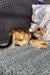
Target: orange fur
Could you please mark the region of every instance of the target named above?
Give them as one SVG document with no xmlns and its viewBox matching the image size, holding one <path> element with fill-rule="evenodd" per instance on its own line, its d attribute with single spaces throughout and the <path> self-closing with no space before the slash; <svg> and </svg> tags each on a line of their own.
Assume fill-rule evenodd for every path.
<svg viewBox="0 0 50 75">
<path fill-rule="evenodd" d="M 12 31 L 9 35 L 10 37 L 12 34 L 12 44 L 7 48 L 3 48 L 6 49 L 11 49 L 15 47 L 15 43 L 17 45 L 23 46 L 24 45 L 30 45 L 34 47 L 45 49 L 46 49 L 48 48 L 44 45 L 42 44 L 47 44 L 47 42 L 45 41 L 43 41 L 42 37 L 44 36 L 45 32 L 42 31 L 42 28 L 40 28 L 37 26 L 33 31 L 33 35 L 36 35 L 34 34 L 38 35 L 37 39 L 31 38 L 32 35 L 31 34 L 29 31 L 25 31 L 21 29 L 13 30 Z M 3 49 L 2 48 L 2 50 L 3 50 Z"/>
</svg>

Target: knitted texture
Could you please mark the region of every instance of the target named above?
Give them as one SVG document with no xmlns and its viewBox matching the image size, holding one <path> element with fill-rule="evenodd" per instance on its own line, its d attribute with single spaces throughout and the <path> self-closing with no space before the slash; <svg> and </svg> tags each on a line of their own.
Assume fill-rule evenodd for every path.
<svg viewBox="0 0 50 75">
<path fill-rule="evenodd" d="M 50 45 L 46 46 L 48 47 L 47 50 L 44 50 L 36 48 L 29 46 L 25 46 L 21 47 L 17 46 L 12 50 L 2 51 L 0 51 L 0 75 L 50 75 Z"/>
</svg>

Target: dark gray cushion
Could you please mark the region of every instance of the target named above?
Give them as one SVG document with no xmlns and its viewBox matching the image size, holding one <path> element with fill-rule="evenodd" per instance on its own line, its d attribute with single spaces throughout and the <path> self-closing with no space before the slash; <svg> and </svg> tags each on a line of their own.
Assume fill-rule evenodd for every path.
<svg viewBox="0 0 50 75">
<path fill-rule="evenodd" d="M 34 0 L 0 0 L 0 43 L 5 43 L 9 41 L 9 36 L 8 35 L 11 30 L 16 28 L 29 29 L 31 21 L 31 7 L 34 2 L 35 4 L 38 3 Z"/>
</svg>

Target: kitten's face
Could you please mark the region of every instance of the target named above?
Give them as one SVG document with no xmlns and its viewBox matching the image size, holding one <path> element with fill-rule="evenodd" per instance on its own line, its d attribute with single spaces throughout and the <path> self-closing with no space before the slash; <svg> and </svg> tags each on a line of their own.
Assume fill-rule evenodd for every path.
<svg viewBox="0 0 50 75">
<path fill-rule="evenodd" d="M 40 39 L 42 39 L 45 34 L 46 30 L 45 26 L 41 28 L 38 26 L 37 27 L 33 29 L 33 32 L 36 37 Z"/>
</svg>

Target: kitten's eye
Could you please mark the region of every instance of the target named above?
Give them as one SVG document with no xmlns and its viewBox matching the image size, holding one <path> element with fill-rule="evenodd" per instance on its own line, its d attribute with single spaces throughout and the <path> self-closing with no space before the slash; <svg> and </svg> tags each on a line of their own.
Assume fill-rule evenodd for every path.
<svg viewBox="0 0 50 75">
<path fill-rule="evenodd" d="M 40 31 L 40 28 L 36 29 L 39 31 Z"/>
</svg>

